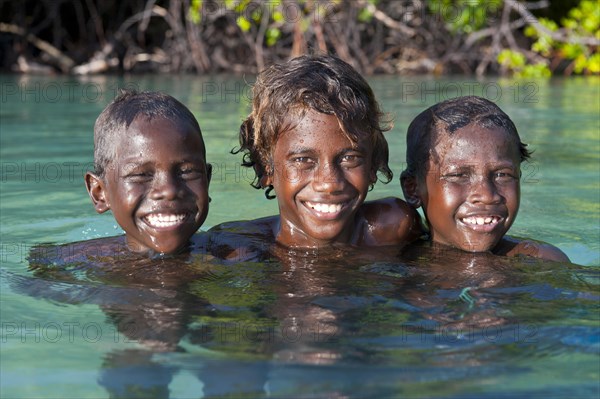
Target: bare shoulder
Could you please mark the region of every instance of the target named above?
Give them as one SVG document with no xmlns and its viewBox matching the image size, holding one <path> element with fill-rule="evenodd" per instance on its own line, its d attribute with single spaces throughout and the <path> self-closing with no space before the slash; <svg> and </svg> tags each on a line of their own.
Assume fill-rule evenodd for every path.
<svg viewBox="0 0 600 399">
<path fill-rule="evenodd" d="M 506 236 L 499 244 L 494 252 L 499 255 L 503 255 L 511 257 L 516 256 L 528 256 L 546 260 L 561 262 L 570 262 L 570 260 L 566 254 L 558 248 L 548 243 L 530 239 L 520 239 Z"/>
<path fill-rule="evenodd" d="M 109 257 L 116 258 L 128 252 L 125 236 L 105 237 L 84 241 L 62 244 L 40 244 L 33 247 L 29 253 L 28 258 L 30 266 L 37 265 L 61 265 L 69 263 L 84 262 L 88 262 L 92 259 L 105 258 Z"/>
<path fill-rule="evenodd" d="M 423 232 L 423 228 L 420 216 L 413 208 L 400 198 L 392 197 L 365 202 L 361 208 L 361 212 L 363 217 L 363 222 L 366 226 L 366 230 L 363 228 L 363 244 L 368 245 L 391 245 L 411 242 L 420 237 Z"/>
<path fill-rule="evenodd" d="M 252 220 L 248 220 L 225 222 L 215 226 L 208 230 L 212 233 L 223 232 L 229 232 L 244 235 L 248 235 L 261 234 L 265 235 L 272 234 L 273 227 L 279 220 L 278 216 L 270 216 Z"/>
<path fill-rule="evenodd" d="M 252 220 L 236 221 L 223 223 L 213 227 L 208 231 L 209 237 L 209 252 L 218 258 L 234 262 L 245 261 L 257 261 L 268 255 L 270 247 L 275 242 L 274 227 L 279 221 L 279 216 L 271 216 Z"/>
</svg>

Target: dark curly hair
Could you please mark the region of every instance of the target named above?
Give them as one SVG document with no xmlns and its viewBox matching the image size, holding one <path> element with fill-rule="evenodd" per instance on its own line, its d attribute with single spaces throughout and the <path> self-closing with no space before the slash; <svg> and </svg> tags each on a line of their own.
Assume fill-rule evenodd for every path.
<svg viewBox="0 0 600 399">
<path fill-rule="evenodd" d="M 324 114 L 333 115 L 338 119 L 346 136 L 354 143 L 365 137 L 369 137 L 373 150 L 372 157 L 374 174 L 379 171 L 383 174 L 385 183 L 391 181 L 393 175 L 388 165 L 389 149 L 382 132 L 389 130 L 389 121 L 383 121 L 384 116 L 368 83 L 353 67 L 335 56 L 325 55 L 308 55 L 295 58 L 285 63 L 272 65 L 260 73 L 253 87 L 252 113 L 241 124 L 239 136 L 240 147 L 231 151 L 235 154 L 243 152 L 242 166 L 254 168 L 256 176 L 251 185 L 258 189 L 266 188 L 265 196 L 270 199 L 275 197 L 270 194 L 274 187 L 263 185 L 264 177 L 270 176 L 274 170 L 272 155 L 276 141 L 281 134 L 291 128 L 287 125 L 290 115 L 303 116 L 305 112 L 311 109 Z"/>
<path fill-rule="evenodd" d="M 512 135 L 518 144 L 522 162 L 529 159 L 532 153 L 521 140 L 514 124 L 507 114 L 502 111 L 496 104 L 484 98 L 476 96 L 464 96 L 443 101 L 432 106 L 419 114 L 410 124 L 407 133 L 407 144 L 406 159 L 407 167 L 402 174 L 419 178 L 423 178 L 427 172 L 427 168 L 429 157 L 434 155 L 433 150 L 437 136 L 441 131 L 451 135 L 460 128 L 473 124 L 487 129 L 500 128 Z"/>
</svg>

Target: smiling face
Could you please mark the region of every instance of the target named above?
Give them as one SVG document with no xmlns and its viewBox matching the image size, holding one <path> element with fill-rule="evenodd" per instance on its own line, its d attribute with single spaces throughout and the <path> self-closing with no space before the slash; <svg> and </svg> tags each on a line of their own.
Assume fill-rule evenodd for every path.
<svg viewBox="0 0 600 399">
<path fill-rule="evenodd" d="M 503 129 L 487 129 L 472 124 L 457 130 L 450 135 L 445 132 L 438 133 L 434 154 L 429 157 L 427 176 L 423 179 L 418 179 L 417 192 L 430 227 L 432 241 L 452 246 L 471 252 L 483 252 L 491 250 L 497 245 L 513 223 L 517 215 L 520 198 L 520 154 L 517 140 Z"/>
<path fill-rule="evenodd" d="M 135 252 L 155 251 L 159 253 L 174 253 L 186 246 L 190 238 L 204 222 L 208 211 L 208 187 L 210 176 L 204 157 L 204 145 L 200 133 L 186 122 L 175 123 L 165 119 L 157 118 L 149 120 L 142 116 L 136 118 L 123 135 L 115 142 L 116 156 L 107 168 L 102 179 L 88 173 L 86 180 L 90 194 L 98 212 L 103 212 L 110 209 L 118 223 L 125 231 L 129 248 Z"/>
<path fill-rule="evenodd" d="M 364 201 L 371 183 L 375 182 L 376 177 L 371 165 L 371 157 L 372 149 L 370 143 L 365 139 L 355 144 L 344 134 L 335 116 L 319 113 L 313 110 L 308 110 L 302 119 L 293 124 L 293 128 L 281 134 L 278 138 L 273 151 L 274 170 L 267 180 L 266 184 L 272 184 L 276 192 L 279 206 L 280 220 L 279 230 L 276 234 L 278 243 L 288 246 L 312 247 L 337 242 L 348 242 L 352 237 L 355 213 Z"/>
</svg>

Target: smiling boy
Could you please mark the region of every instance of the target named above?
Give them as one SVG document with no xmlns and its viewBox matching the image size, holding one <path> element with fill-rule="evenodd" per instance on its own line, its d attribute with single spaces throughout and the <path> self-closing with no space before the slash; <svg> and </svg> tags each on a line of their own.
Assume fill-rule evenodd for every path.
<svg viewBox="0 0 600 399">
<path fill-rule="evenodd" d="M 386 181 L 391 180 L 392 173 L 388 166 L 388 145 L 382 133 L 388 128 L 381 124 L 383 115 L 367 82 L 348 64 L 333 56 L 317 55 L 299 57 L 282 64 L 274 65 L 261 72 L 253 88 L 253 110 L 240 128 L 240 149 L 233 153 L 244 152 L 243 165 L 254 169 L 256 176 L 253 187 L 265 190 L 266 198 L 273 198 L 270 193 L 275 192 L 279 207 L 279 215 L 252 221 L 224 224 L 212 229 L 213 234 L 229 231 L 236 235 L 261 236 L 264 242 L 281 244 L 285 247 L 317 248 L 337 244 L 365 245 L 369 246 L 401 244 L 415 240 L 421 233 L 420 220 L 417 213 L 401 199 L 389 198 L 364 204 L 367 193 L 377 180 L 380 171 Z"/>
<path fill-rule="evenodd" d="M 193 114 L 181 103 L 172 97 L 158 92 L 144 92 L 124 91 L 99 115 L 94 128 L 94 156 L 95 172 L 85 174 L 86 187 L 97 212 L 102 213 L 111 210 L 117 222 L 125 232 L 127 246 L 132 252 L 172 254 L 186 250 L 191 236 L 197 231 L 206 218 L 208 210 L 208 190 L 211 168 L 205 159 L 205 148 L 200 128 Z"/>
<path fill-rule="evenodd" d="M 515 126 L 508 116 L 495 104 L 483 98 L 470 96 L 447 100 L 430 107 L 415 118 L 408 128 L 407 143 L 407 169 L 402 173 L 401 183 L 405 198 L 415 208 L 422 207 L 429 227 L 430 237 L 433 242 L 472 252 L 491 252 L 495 254 L 508 256 L 525 255 L 556 261 L 569 261 L 568 257 L 557 248 L 549 244 L 531 240 L 518 240 L 505 235 L 515 220 L 519 208 L 520 196 L 520 163 L 530 158 L 530 153 L 521 141 Z"/>
</svg>

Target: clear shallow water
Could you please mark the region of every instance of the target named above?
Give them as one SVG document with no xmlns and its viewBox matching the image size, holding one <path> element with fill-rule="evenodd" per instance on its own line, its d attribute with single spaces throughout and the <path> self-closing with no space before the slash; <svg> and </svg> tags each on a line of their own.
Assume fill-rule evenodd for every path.
<svg viewBox="0 0 600 399">
<path fill-rule="evenodd" d="M 411 119 L 428 105 L 460 93 L 484 95 L 495 100 L 513 118 L 524 140 L 535 150 L 533 163 L 523 172 L 522 205 L 511 234 L 545 240 L 561 247 L 575 262 L 589 267 L 544 264 L 421 249 L 399 255 L 395 251 L 354 254 L 298 254 L 266 262 L 219 265 L 202 256 L 178 260 L 190 274 L 185 278 L 169 275 L 171 260 L 136 263 L 132 275 L 106 275 L 81 265 L 63 275 L 31 273 L 27 259 L 31 247 L 42 242 L 63 243 L 119 234 L 111 215 L 96 215 L 84 189 L 82 175 L 92 162 L 92 131 L 95 118 L 121 85 L 132 85 L 145 90 L 164 90 L 182 100 L 198 116 L 207 144 L 209 161 L 216 166 L 210 193 L 213 200 L 204 230 L 223 221 L 254 218 L 275 213 L 277 206 L 247 184 L 253 177 L 239 167 L 239 159 L 227 152 L 237 144 L 237 128 L 248 111 L 245 100 L 249 92 L 241 79 L 150 76 L 83 80 L 2 76 L 0 142 L 1 165 L 2 318 L 1 397 L 131 397 L 135 391 L 142 397 L 189 397 L 233 395 L 287 397 L 515 397 L 598 397 L 599 362 L 598 267 L 600 263 L 600 196 L 599 79 L 585 78 L 539 82 L 439 80 L 376 77 L 370 80 L 385 110 L 395 115 L 395 128 L 386 135 L 391 147 L 391 169 L 399 176 L 404 158 L 404 134 Z M 369 199 L 401 194 L 397 178 L 388 185 L 378 184 Z M 164 276 L 145 281 L 147 274 Z"/>
</svg>

